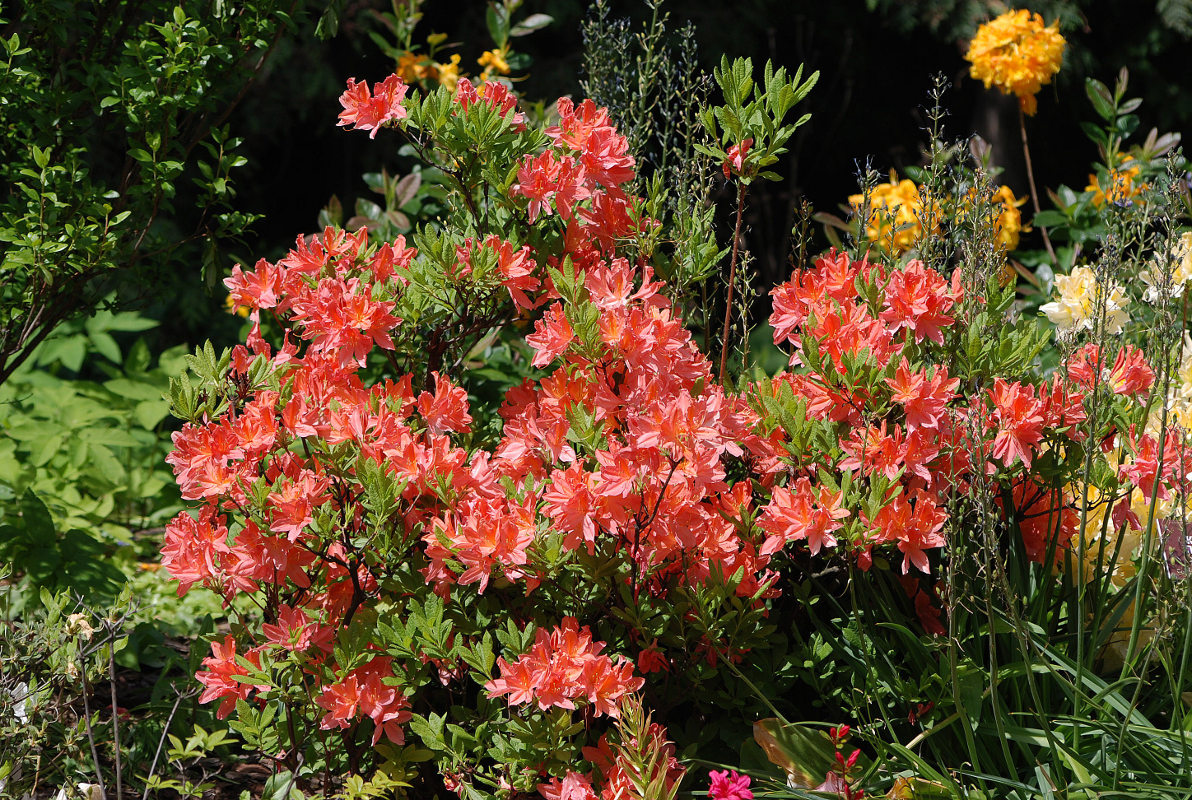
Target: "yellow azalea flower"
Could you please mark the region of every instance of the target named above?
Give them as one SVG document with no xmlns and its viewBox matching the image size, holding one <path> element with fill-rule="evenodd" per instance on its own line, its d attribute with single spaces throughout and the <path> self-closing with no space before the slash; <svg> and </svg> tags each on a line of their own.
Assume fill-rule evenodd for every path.
<svg viewBox="0 0 1192 800">
<path fill-rule="evenodd" d="M 1058 30 L 1058 22 L 1046 27 L 1041 15 L 1023 9 L 1007 12 L 980 27 L 972 41 L 964 58 L 973 64 L 970 71 L 972 77 L 983 82 L 986 88 L 995 86 L 1005 94 L 1013 94 L 1018 97 L 1021 109 L 1028 115 L 1034 115 L 1037 109 L 1036 94 L 1060 69 L 1066 42 Z"/>
<path fill-rule="evenodd" d="M 437 78 L 439 83 L 450 91 L 454 92 L 457 86 L 460 75 L 459 72 L 459 66 L 461 58 L 459 54 L 453 54 L 447 64 L 441 63 L 436 64 Z"/>
<path fill-rule="evenodd" d="M 228 312 L 229 313 L 237 315 L 243 318 L 247 318 L 250 313 L 250 308 L 243 306 L 236 306 L 230 293 L 225 299 L 225 307 Z"/>
<path fill-rule="evenodd" d="M 1091 330 L 1095 322 L 1096 307 L 1102 299 L 1103 287 L 1099 286 L 1093 270 L 1085 266 L 1075 267 L 1069 275 L 1057 275 L 1054 281 L 1060 296 L 1057 300 L 1043 305 L 1040 309 L 1061 332 L 1084 329 Z M 1104 298 L 1107 332 L 1114 335 L 1121 333 L 1130 316 L 1124 307 L 1130 302 L 1120 286 L 1112 285 Z"/>
<path fill-rule="evenodd" d="M 869 207 L 865 233 L 866 237 L 880 248 L 900 254 L 910 249 L 923 235 L 924 222 L 928 222 L 926 227 L 934 232 L 938 227 L 938 218 L 925 210 L 919 187 L 908 179 L 897 180 L 896 174 L 892 170 L 890 182 L 875 186 L 868 198 Z M 855 212 L 860 213 L 865 201 L 864 194 L 854 194 L 847 199 Z M 927 216 L 933 217 L 929 222 Z"/>
<path fill-rule="evenodd" d="M 484 52 L 477 61 L 484 68 L 484 74 L 486 77 L 494 73 L 502 75 L 508 75 L 511 70 L 504 56 L 504 52 L 497 49 Z"/>
<path fill-rule="evenodd" d="M 426 79 L 437 80 L 438 65 L 431 61 L 428 56 L 411 51 L 407 51 L 399 58 L 396 73 L 405 83 L 414 83 Z"/>
<path fill-rule="evenodd" d="M 423 57 L 413 51 L 406 51 L 399 57 L 395 72 L 402 80 L 408 84 L 416 83 L 420 76 L 420 68 L 419 63 Z"/>
<path fill-rule="evenodd" d="M 1157 522 L 1182 513 L 1177 502 L 1156 501 L 1153 512 L 1150 501 L 1141 489 L 1134 488 L 1130 496 L 1130 511 L 1137 518 L 1141 529 L 1135 529 L 1130 523 L 1120 526 L 1111 518 L 1106 520 L 1112 498 L 1104 495 L 1097 487 L 1090 486 L 1085 489 L 1085 524 L 1082 532 L 1084 541 L 1083 554 L 1086 580 L 1095 581 L 1100 573 L 1105 575 L 1108 592 L 1119 592 L 1125 589 L 1137 572 L 1137 563 L 1142 557 L 1148 529 L 1152 540 L 1152 558 L 1161 558 Z M 1128 645 L 1130 630 L 1136 613 L 1132 599 L 1108 640 L 1102 655 L 1108 667 L 1120 666 Z M 1154 637 L 1152 625 L 1145 623 L 1140 627 L 1139 646 L 1145 645 Z M 1071 543 L 1073 557 L 1079 552 L 1077 541 Z M 1070 567 L 1076 575 L 1079 568 L 1074 562 Z M 1114 460 L 1120 460 L 1120 452 Z"/>
<path fill-rule="evenodd" d="M 999 242 L 1007 252 L 1015 250 L 1019 243 L 1020 233 L 1030 231 L 1029 226 L 1022 225 L 1022 217 L 1019 208 L 1025 203 L 1027 198 L 1016 199 L 1011 189 L 1003 184 L 993 195 L 994 203 L 1000 203 L 1000 209 L 994 223 Z"/>
<path fill-rule="evenodd" d="M 1095 193 L 1092 199 L 1094 206 L 1100 207 L 1106 203 L 1125 204 L 1137 201 L 1142 202 L 1138 195 L 1149 186 L 1136 180 L 1140 178 L 1141 169 L 1132 159 L 1126 159 L 1120 166 L 1108 171 L 1106 186 L 1102 187 L 1097 174 L 1089 174 L 1089 183 L 1085 190 Z"/>
<path fill-rule="evenodd" d="M 1020 208 L 1026 201 L 1026 197 L 1019 199 L 1015 197 L 1009 186 L 1001 185 L 990 197 L 992 207 L 989 222 L 995 230 L 997 240 L 1004 252 L 1014 251 L 1019 245 L 1020 234 L 1031 230 L 1029 226 L 1023 226 Z M 963 208 L 958 211 L 959 220 L 963 220 L 968 209 L 973 204 L 976 190 L 971 188 L 966 196 Z"/>
<path fill-rule="evenodd" d="M 1192 431 L 1192 337 L 1185 330 L 1181 350 L 1181 360 L 1175 375 L 1174 385 L 1169 388 L 1167 399 L 1168 425 L 1178 425 L 1186 431 Z M 1147 416 L 1145 431 L 1157 437 L 1163 423 L 1162 414 L 1157 411 Z"/>
</svg>

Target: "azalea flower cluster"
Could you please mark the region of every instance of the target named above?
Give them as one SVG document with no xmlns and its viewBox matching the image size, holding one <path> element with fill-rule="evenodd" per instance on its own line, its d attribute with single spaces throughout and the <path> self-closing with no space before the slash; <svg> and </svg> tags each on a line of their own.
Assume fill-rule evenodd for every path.
<svg viewBox="0 0 1192 800">
<path fill-rule="evenodd" d="M 184 497 L 199 504 L 167 526 L 162 558 L 182 594 L 199 584 L 231 600 L 247 593 L 266 606 L 266 621 L 248 647 L 231 638 L 216 643 L 198 678 L 223 717 L 240 702 L 270 694 L 270 664 L 294 659 L 314 695 L 320 728 L 343 729 L 372 721 L 372 741 L 403 742 L 410 705 L 409 665 L 380 650 L 359 666 L 336 664 L 331 644 L 376 602 L 401 602 L 383 588 L 395 565 L 369 548 L 362 471 L 380 471 L 396 493 L 395 521 L 411 549 L 395 560 L 418 563 L 429 588 L 449 602 L 458 592 L 532 591 L 551 575 L 551 560 L 599 552 L 625 568 L 633 592 L 664 596 L 672 587 L 734 577 L 736 594 L 753 600 L 776 591 L 768 567 L 775 545 L 761 553 L 746 523 L 754 499 L 749 481 L 733 484 L 726 475 L 732 461 L 767 485 L 780 468 L 777 439 L 756 434 L 758 417 L 742 398 L 725 393 L 649 270 L 617 255 L 618 241 L 638 230 L 623 185 L 634 177 L 634 160 L 602 108 L 563 99 L 547 151 L 525 155 L 507 203 L 524 209 L 531 226 L 562 226 L 563 252 L 539 251 L 496 234 L 459 242 L 445 278 L 469 298 L 507 294 L 506 320 L 541 311 L 527 340 L 544 375 L 513 388 L 502 407 L 503 433 L 493 449 L 461 447 L 475 424 L 466 391 L 442 371 L 430 371 L 420 392 L 409 374 L 366 386 L 361 373 L 374 354 L 394 351 L 406 330 L 402 300 L 427 260 L 403 238 L 376 246 L 365 229 L 301 237 L 284 259 L 236 268 L 226 282 L 235 305 L 248 309 L 252 330 L 233 354 L 225 386 L 233 388 L 224 412 L 185 424 L 170 457 Z M 500 660 L 501 677 L 484 682 L 492 696 L 543 709 L 587 704 L 597 713 L 616 717 L 619 698 L 643 686 L 628 658 L 605 655 L 587 627 L 568 617 L 517 660 Z M 341 120 L 374 134 L 380 125 L 407 123 L 403 85 L 390 77 L 372 93 L 350 81 Z M 501 83 L 474 87 L 462 78 L 450 106 L 458 116 L 483 103 L 499 113 L 511 136 L 526 127 L 515 100 Z M 550 263 L 567 272 L 569 293 L 546 273 Z M 444 680 L 460 680 L 467 672 L 458 665 L 440 664 Z M 280 348 L 265 341 L 264 315 L 281 335 Z M 648 670 L 665 669 L 666 659 L 655 653 Z"/>
<path fill-rule="evenodd" d="M 927 195 L 926 189 L 905 178 L 901 179 L 891 170 L 891 181 L 877 184 L 870 192 L 849 195 L 848 202 L 853 214 L 865 213 L 864 230 L 865 239 L 879 249 L 895 255 L 903 254 L 915 247 L 924 236 L 939 234 L 945 210 Z M 987 198 L 991 207 L 988 223 L 995 233 L 994 240 L 1003 251 L 1008 252 L 1017 249 L 1021 233 L 1030 229 L 1023 224 L 1020 208 L 1027 198 L 1016 198 L 1009 186 L 1001 185 Z M 977 193 L 973 188 L 963 196 L 956 214 L 961 221 L 976 203 Z"/>
<path fill-rule="evenodd" d="M 480 119 L 506 153 L 508 182 L 458 203 L 469 233 L 425 231 L 384 243 L 330 228 L 299 240 L 285 258 L 235 270 L 225 284 L 252 324 L 245 342 L 202 390 L 223 398 L 176 432 L 170 462 L 191 509 L 168 524 L 161 559 L 183 592 L 202 585 L 230 603 L 247 594 L 264 614 L 216 643 L 197 677 L 220 717 L 286 696 L 301 706 L 289 717 L 379 747 L 404 743 L 412 727 L 430 748 L 434 739 L 413 709 L 432 703 L 427 686 L 470 688 L 481 714 L 515 716 L 530 729 L 575 711 L 589 723 L 620 724 L 623 705 L 674 657 L 638 627 L 637 614 L 714 586 L 737 613 L 765 613 L 797 548 L 815 559 L 852 559 L 865 571 L 894 564 L 927 631 L 944 631 L 932 574 L 966 508 L 956 501 L 978 482 L 997 481 L 1030 558 L 1044 565 L 1072 540 L 1077 487 L 1052 485 L 1031 471 L 1038 460 L 1083 439 L 1084 397 L 1099 386 L 1108 353 L 1080 350 L 1054 378 L 1036 385 L 948 358 L 984 297 L 919 260 L 893 266 L 832 251 L 772 291 L 774 342 L 791 348 L 789 370 L 732 392 L 720 383 L 647 262 L 625 246 L 654 227 L 629 189 L 637 164 L 604 108 L 560 99 L 557 125 L 536 132 L 504 84 L 459 82 L 455 92 L 409 105 L 401 79 L 390 77 L 373 88 L 349 81 L 340 122 L 362 130 L 415 125 L 432 105 L 461 127 Z M 505 392 L 496 429 L 470 398 L 463 358 L 418 363 L 430 351 L 442 357 L 444 338 L 497 330 L 525 345 L 524 380 Z M 633 768 L 604 736 L 581 751 L 590 771 L 524 763 L 521 790 L 536 788 L 548 800 L 611 800 L 626 791 Z M 1192 462 L 1174 457 L 1175 440 L 1143 428 L 1116 432 L 1116 479 L 1162 501 L 1181 491 Z M 507 652 L 496 656 L 488 630 L 458 628 L 423 640 L 400 626 L 424 600 L 458 619 L 488 608 Z M 1140 398 L 1155 378 L 1137 351 L 1123 348 L 1105 374 L 1117 398 Z M 645 732 L 663 783 L 673 786 L 683 775 L 663 728 Z M 680 645 L 715 661 L 744 652 L 702 630 Z M 460 790 L 459 754 L 444 754 L 444 781 Z M 619 611 L 585 619 L 587 591 Z M 1136 530 L 1139 517 L 1120 502 L 1109 513 Z M 433 307 L 448 309 L 444 328 L 427 329 Z"/>
<path fill-rule="evenodd" d="M 1089 173 L 1086 191 L 1093 193 L 1091 200 L 1094 206 L 1100 207 L 1106 204 L 1127 205 L 1137 202 L 1142 202 L 1141 195 L 1149 187 L 1141 180 L 1141 166 L 1132 159 L 1126 157 L 1120 164 L 1108 170 L 1103 178 L 1094 173 Z"/>
<path fill-rule="evenodd" d="M 619 187 L 635 177 L 634 158 L 628 152 L 628 141 L 611 125 L 607 111 L 586 99 L 577 108 L 569 98 L 561 98 L 557 105 L 559 124 L 543 131 L 555 144 L 536 156 L 525 155 L 517 174 L 519 182 L 511 188 L 511 194 L 529 199 L 528 213 L 530 224 L 534 223 L 540 213 L 557 213 L 564 223 L 572 222 L 578 210 L 580 221 L 568 229 L 569 245 L 578 246 L 577 237 L 593 235 L 582 233 L 585 221 L 603 229 L 602 240 L 607 249 L 612 240 L 629 232 L 631 224 L 627 212 L 627 198 Z M 590 200 L 590 206 L 579 212 L 578 204 Z"/>
<path fill-rule="evenodd" d="M 965 59 L 972 63 L 971 76 L 983 82 L 986 88 L 995 86 L 1005 94 L 1013 94 L 1018 98 L 1021 109 L 1026 115 L 1035 115 L 1037 108 L 1036 96 L 1043 85 L 1048 84 L 1061 67 L 1066 41 L 1058 31 L 1058 22 L 1046 26 L 1041 15 L 1022 9 L 1005 12 L 993 20 L 980 26 L 965 55 Z"/>
<path fill-rule="evenodd" d="M 1103 315 L 1106 333 L 1119 335 L 1130 318 L 1126 307 L 1130 302 L 1122 287 L 1115 284 L 1105 287 L 1089 266 L 1076 266 L 1068 275 L 1056 275 L 1055 285 L 1060 297 L 1039 308 L 1061 332 L 1087 330 L 1091 331 L 1097 323 L 1099 313 Z"/>
<path fill-rule="evenodd" d="M 810 419 L 842 426 L 838 453 L 813 453 L 813 464 L 796 464 L 797 479 L 786 487 L 776 487 L 757 524 L 768 536 L 760 552 L 770 552 L 793 542 L 806 542 L 812 553 L 846 546 L 867 569 L 877 548 L 892 546 L 902 553 L 901 572 L 931 573 L 929 553 L 945 546 L 952 497 L 967 490 L 974 473 L 1004 474 L 1010 482 L 1019 481 L 1046 446 L 1080 438 L 1085 387 L 1058 379 L 1038 387 L 998 377 L 979 395 L 965 397 L 944 362 L 931 360 L 930 353 L 944 354 L 945 338 L 956 321 L 964 295 L 956 273 L 949 281 L 917 260 L 894 270 L 836 252 L 818 260 L 815 267 L 773 290 L 775 342 L 793 345 L 792 364 L 804 369 L 777 376 L 770 389 L 778 397 L 789 391 Z M 1057 526 L 1058 517 L 1042 529 L 1028 524 L 1022 529 L 1031 558 L 1042 563 L 1049 548 L 1062 547 L 1073 531 Z M 1138 392 L 1146 380 L 1136 362 L 1120 367 L 1122 390 Z M 877 510 L 856 507 L 868 490 L 855 488 L 877 481 L 888 488 Z M 1020 488 L 1018 511 L 1027 515 L 1039 498 Z M 843 475 L 845 483 L 825 480 L 828 475 Z"/>
<path fill-rule="evenodd" d="M 488 683 L 485 688 L 492 697 L 507 696 L 510 706 L 533 701 L 543 710 L 556 706 L 569 709 L 575 708 L 575 699 L 586 699 L 596 715 L 619 716 L 618 702 L 625 695 L 642 687 L 644 680 L 633 676 L 633 664 L 623 657 L 617 661 L 600 654 L 605 644 L 593 641 L 590 629 L 586 626 L 579 628 L 575 617 L 564 617 L 561 626 L 549 633 L 539 628 L 534 646 L 512 665 L 503 659 L 497 660 L 503 676 Z"/>
</svg>

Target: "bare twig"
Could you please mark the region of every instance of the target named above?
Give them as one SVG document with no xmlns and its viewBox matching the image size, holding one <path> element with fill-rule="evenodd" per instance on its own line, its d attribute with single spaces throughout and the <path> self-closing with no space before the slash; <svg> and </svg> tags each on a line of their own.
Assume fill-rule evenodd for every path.
<svg viewBox="0 0 1192 800">
<path fill-rule="evenodd" d="M 97 779 L 102 795 L 106 796 L 106 789 L 100 766 L 99 758 L 91 723 L 91 715 L 88 698 L 90 687 L 86 674 L 86 663 L 84 659 L 81 663 L 82 675 L 84 686 L 83 697 L 85 717 L 84 717 L 86 732 L 95 769 Z"/>
<path fill-rule="evenodd" d="M 160 738 L 155 753 L 148 775 L 146 777 L 146 784 L 140 800 L 148 800 L 149 793 L 152 779 L 155 773 L 158 762 L 162 749 L 167 738 L 174 717 L 182 701 L 186 695 L 179 693 L 167 718 Z"/>
<path fill-rule="evenodd" d="M 122 800 L 122 767 L 117 699 L 114 658 L 114 636 L 109 632 L 108 660 L 110 693 L 111 697 L 111 722 L 112 726 L 115 768 L 115 782 L 116 800 Z"/>
<path fill-rule="evenodd" d="M 726 367 L 729 348 L 729 337 L 735 279 L 741 234 L 743 210 L 746 197 L 747 187 L 742 181 L 739 186 L 737 198 L 737 211 L 734 231 L 726 300 L 726 307 L 722 335 L 719 377 L 721 384 L 725 379 Z"/>
<path fill-rule="evenodd" d="M 1020 129 L 1029 186 L 1034 211 L 1037 216 L 1041 211 L 1033 170 L 1032 161 L 1029 148 L 1024 113 L 1020 106 L 1019 114 Z M 1042 235 L 1045 247 L 1054 266 L 1058 266 L 1058 259 L 1049 238 L 1047 231 L 1044 226 L 1038 226 Z"/>
</svg>

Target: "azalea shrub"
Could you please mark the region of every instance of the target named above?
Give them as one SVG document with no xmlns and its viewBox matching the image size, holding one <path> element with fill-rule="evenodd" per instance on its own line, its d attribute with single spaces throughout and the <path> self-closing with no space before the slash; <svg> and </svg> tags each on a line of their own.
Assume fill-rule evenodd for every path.
<svg viewBox="0 0 1192 800">
<path fill-rule="evenodd" d="M 1080 715 L 1114 692 L 1136 692 L 1161 673 L 1176 693 L 1190 688 L 1174 604 L 1179 577 L 1163 554 L 1164 522 L 1181 519 L 1192 460 L 1168 403 L 1185 397 L 1176 305 L 1188 256 L 1167 213 L 1133 228 L 1134 256 L 1108 246 L 1093 253 L 1093 289 L 1055 301 L 1087 330 L 1060 340 L 1058 370 L 1039 370 L 1054 331 L 1035 316 L 1023 318 L 1007 258 L 1010 202 L 978 163 L 939 156 L 916 235 L 900 238 L 910 220 L 873 224 L 885 248 L 858 239 L 803 262 L 771 293 L 773 342 L 787 366 L 770 375 L 729 361 L 731 292 L 720 337 L 696 341 L 674 300 L 690 290 L 657 277 L 702 273 L 681 262 L 726 244 L 702 226 L 668 229 L 658 184 L 642 193 L 638 161 L 604 107 L 562 97 L 548 120 L 531 117 L 504 82 L 417 90 L 395 75 L 371 84 L 349 79 L 338 124 L 384 143 L 402 141 L 446 178 L 443 213 L 406 235 L 379 242 L 367 227 L 300 238 L 283 259 L 236 267 L 226 286 L 252 323 L 246 342 L 224 353 L 202 348 L 170 393 L 183 425 L 169 459 L 190 509 L 167 525 L 161 559 L 183 593 L 198 588 L 219 594 L 234 618 L 196 672 L 202 695 L 251 750 L 276 763 L 283 793 L 538 796 L 551 800 L 674 797 L 693 763 L 742 768 L 786 786 L 844 796 L 989 793 L 991 775 L 1017 781 L 1043 763 L 1061 781 L 1090 735 L 1117 748 L 1113 780 L 1128 786 L 1140 764 L 1177 756 L 1182 710 L 1135 697 L 1083 731 Z M 740 207 L 802 121 L 786 119 L 815 81 L 738 59 L 714 72 L 725 103 L 702 114 L 707 137 L 699 149 L 733 186 Z M 1156 271 L 1152 338 L 1116 342 L 1112 271 L 1148 258 Z M 713 796 L 746 798 L 750 782 L 734 769 L 712 773 Z M 1070 722 L 1047 718 L 1039 694 L 1065 694 Z M 872 184 L 856 199 L 859 230 L 876 204 Z M 724 251 L 738 268 L 741 214 Z M 1161 731 L 1150 750 L 1136 743 L 1143 731 Z M 1021 736 L 1011 746 L 1002 722 L 1010 718 Z"/>
</svg>

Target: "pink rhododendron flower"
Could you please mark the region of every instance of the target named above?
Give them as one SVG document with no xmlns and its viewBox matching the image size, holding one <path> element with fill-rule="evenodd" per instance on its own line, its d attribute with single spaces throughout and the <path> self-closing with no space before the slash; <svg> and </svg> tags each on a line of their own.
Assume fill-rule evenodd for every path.
<svg viewBox="0 0 1192 800">
<path fill-rule="evenodd" d="M 752 800 L 754 796 L 750 789 L 751 779 L 748 775 L 741 775 L 734 771 L 711 771 L 709 775 L 711 783 L 707 796 L 713 800 Z"/>
</svg>

